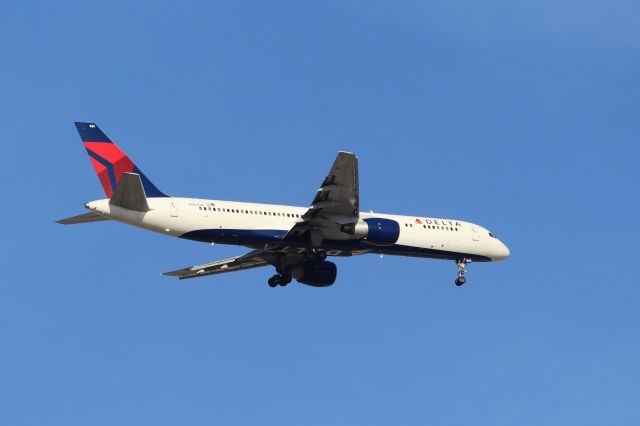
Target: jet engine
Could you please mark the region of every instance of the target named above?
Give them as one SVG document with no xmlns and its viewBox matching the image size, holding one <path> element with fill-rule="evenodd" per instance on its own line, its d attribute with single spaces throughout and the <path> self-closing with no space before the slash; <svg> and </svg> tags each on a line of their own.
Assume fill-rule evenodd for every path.
<svg viewBox="0 0 640 426">
<path fill-rule="evenodd" d="M 290 276 L 294 278 L 300 283 L 315 287 L 326 287 L 330 286 L 335 282 L 337 275 L 337 268 L 334 263 L 327 261 L 310 261 L 303 263 L 295 264 L 290 267 L 288 272 Z"/>
<path fill-rule="evenodd" d="M 357 238 L 362 239 L 372 244 L 381 246 L 392 245 L 396 243 L 399 237 L 400 231 L 400 226 L 397 221 L 381 218 L 368 218 L 352 224 L 341 225 L 341 231 L 354 236 Z"/>
</svg>

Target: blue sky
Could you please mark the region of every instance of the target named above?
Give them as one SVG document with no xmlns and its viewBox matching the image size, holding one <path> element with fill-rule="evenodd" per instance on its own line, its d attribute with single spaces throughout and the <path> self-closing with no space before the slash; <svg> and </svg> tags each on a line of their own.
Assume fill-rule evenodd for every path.
<svg viewBox="0 0 640 426">
<path fill-rule="evenodd" d="M 640 47 L 638 2 L 555 1 L 435 2 L 407 1 L 256 2 L 6 2 L 0 5 L 0 111 L 4 157 L 0 297 L 0 423 L 15 425 L 333 424 L 552 425 L 639 424 L 637 405 L 640 347 L 636 268 Z M 512 248 L 507 262 L 471 265 L 466 287 L 454 287 L 455 265 L 449 262 L 372 256 L 338 260 L 338 283 L 327 290 L 295 285 L 271 290 L 265 283 L 272 271 L 261 269 L 186 282 L 160 277 L 160 272 L 245 252 L 239 247 L 212 246 L 164 237 L 110 222 L 66 228 L 53 221 L 83 211 L 83 203 L 103 195 L 72 121 L 97 121 L 163 191 L 176 195 L 300 205 L 308 205 L 338 150 L 353 150 L 360 158 L 361 205 L 366 210 L 469 220 L 487 226 Z"/>
</svg>

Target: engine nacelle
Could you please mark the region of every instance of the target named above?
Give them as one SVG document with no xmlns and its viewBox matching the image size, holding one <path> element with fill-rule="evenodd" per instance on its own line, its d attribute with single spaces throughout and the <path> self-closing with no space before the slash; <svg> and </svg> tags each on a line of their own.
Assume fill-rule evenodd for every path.
<svg viewBox="0 0 640 426">
<path fill-rule="evenodd" d="M 337 275 L 337 268 L 334 263 L 327 261 L 312 261 L 293 265 L 290 269 L 290 275 L 299 282 L 314 287 L 326 287 L 330 286 L 335 282 Z"/>
<path fill-rule="evenodd" d="M 356 222 L 358 223 L 344 225 L 341 227 L 341 231 L 349 234 L 361 239 L 365 239 L 369 243 L 377 245 L 392 245 L 396 243 L 400 234 L 400 227 L 399 223 L 391 219 L 377 218 L 369 218 Z"/>
</svg>

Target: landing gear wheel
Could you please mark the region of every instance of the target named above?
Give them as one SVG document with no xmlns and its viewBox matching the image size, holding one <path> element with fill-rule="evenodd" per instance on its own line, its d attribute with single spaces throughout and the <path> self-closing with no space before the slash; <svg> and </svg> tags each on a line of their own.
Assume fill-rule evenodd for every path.
<svg viewBox="0 0 640 426">
<path fill-rule="evenodd" d="M 278 275 L 275 275 L 268 279 L 268 284 L 271 288 L 275 288 L 279 283 L 280 282 L 279 277 Z"/>
<path fill-rule="evenodd" d="M 466 264 L 472 262 L 468 259 L 462 258 L 464 259 L 459 259 L 456 261 L 457 269 L 457 280 L 456 278 L 455 283 L 457 286 L 461 286 L 465 284 L 466 280 L 464 276 L 466 272 Z"/>
<path fill-rule="evenodd" d="M 278 274 L 277 274 L 273 276 L 268 280 L 268 285 L 273 288 L 277 287 L 279 285 L 284 287 L 292 281 L 292 279 L 290 276 L 286 276 Z"/>
<path fill-rule="evenodd" d="M 288 276 L 280 276 L 279 283 L 283 287 L 287 285 L 292 281 L 292 277 Z"/>
</svg>

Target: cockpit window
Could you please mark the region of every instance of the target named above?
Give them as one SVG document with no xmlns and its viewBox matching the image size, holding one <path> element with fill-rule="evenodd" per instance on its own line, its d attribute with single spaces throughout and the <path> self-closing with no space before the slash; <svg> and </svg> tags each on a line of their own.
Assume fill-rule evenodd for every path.
<svg viewBox="0 0 640 426">
<path fill-rule="evenodd" d="M 493 238 L 497 238 L 493 233 L 489 232 L 489 236 Z"/>
</svg>

